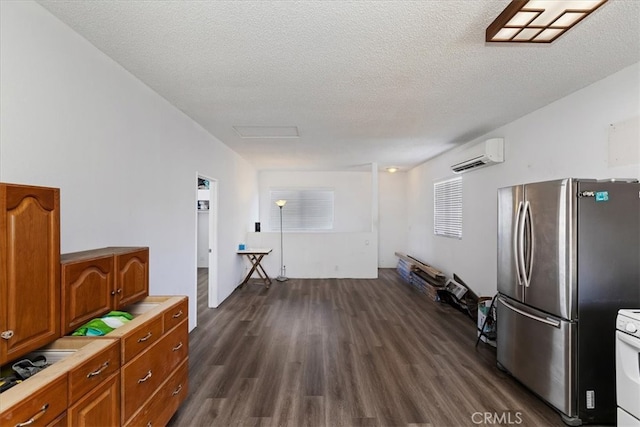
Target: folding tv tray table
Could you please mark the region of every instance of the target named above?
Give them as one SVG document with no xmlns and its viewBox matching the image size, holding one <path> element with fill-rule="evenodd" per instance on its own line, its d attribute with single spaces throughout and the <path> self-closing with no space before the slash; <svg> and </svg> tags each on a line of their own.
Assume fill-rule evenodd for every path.
<svg viewBox="0 0 640 427">
<path fill-rule="evenodd" d="M 266 248 L 256 249 L 248 248 L 246 249 L 237 251 L 237 254 L 246 256 L 252 264 L 252 268 L 251 268 L 241 284 L 238 286 L 241 287 L 249 281 L 254 272 L 257 272 L 267 289 L 268 289 L 271 283 L 271 280 L 264 269 L 261 264 L 262 259 L 267 255 L 272 252 L 272 248 Z"/>
</svg>

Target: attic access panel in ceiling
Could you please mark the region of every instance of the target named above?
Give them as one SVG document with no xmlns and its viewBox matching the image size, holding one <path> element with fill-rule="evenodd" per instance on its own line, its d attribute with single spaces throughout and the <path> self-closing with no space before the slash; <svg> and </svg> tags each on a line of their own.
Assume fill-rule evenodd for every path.
<svg viewBox="0 0 640 427">
<path fill-rule="evenodd" d="M 233 126 L 234 131 L 242 138 L 256 139 L 267 138 L 299 138 L 299 132 L 297 126 Z"/>
</svg>

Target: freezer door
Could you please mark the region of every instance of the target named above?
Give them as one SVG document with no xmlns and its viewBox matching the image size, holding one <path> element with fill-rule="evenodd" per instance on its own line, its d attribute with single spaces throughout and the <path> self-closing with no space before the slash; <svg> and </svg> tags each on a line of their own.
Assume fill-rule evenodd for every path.
<svg viewBox="0 0 640 427">
<path fill-rule="evenodd" d="M 540 397 L 569 417 L 575 417 L 577 409 L 575 372 L 576 366 L 576 324 L 545 314 L 500 295 L 498 299 L 497 316 L 500 322 L 497 331 L 497 361 L 512 375 Z"/>
<path fill-rule="evenodd" d="M 570 179 L 566 179 L 524 185 L 525 217 L 524 237 L 525 254 L 521 258 L 526 277 L 524 302 L 528 305 L 553 315 L 566 319 L 573 320 L 577 319 L 576 306 L 576 268 L 575 264 L 576 232 L 575 208 L 576 190 L 574 182 Z"/>
<path fill-rule="evenodd" d="M 497 286 L 499 292 L 512 298 L 519 301 L 523 301 L 524 295 L 524 285 L 522 273 L 517 262 L 518 244 L 519 246 L 518 235 L 519 225 L 522 218 L 524 205 L 523 194 L 523 185 L 503 188 L 498 189 L 498 222 L 497 226 L 498 234 L 497 239 L 498 243 L 497 264 Z"/>
<path fill-rule="evenodd" d="M 640 308 L 640 183 L 610 182 L 578 182 L 578 253 L 579 305 L 581 309 L 607 310 L 612 320 L 619 308 Z"/>
</svg>

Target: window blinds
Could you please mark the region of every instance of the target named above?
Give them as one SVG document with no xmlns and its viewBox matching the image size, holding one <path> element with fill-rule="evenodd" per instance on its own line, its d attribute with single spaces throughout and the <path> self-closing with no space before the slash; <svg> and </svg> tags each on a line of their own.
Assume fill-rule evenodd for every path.
<svg viewBox="0 0 640 427">
<path fill-rule="evenodd" d="M 448 180 L 434 183 L 434 234 L 442 236 L 462 239 L 462 177 L 457 177 Z"/>
<path fill-rule="evenodd" d="M 286 190 L 270 190 L 270 197 L 271 204 L 270 213 L 270 229 L 273 231 L 280 231 L 280 208 L 274 203 L 278 200 L 283 199 L 287 201 L 286 205 L 282 208 L 282 226 L 284 231 L 308 231 L 329 230 L 333 230 L 334 206 L 334 191 L 325 189 L 288 189 Z"/>
</svg>

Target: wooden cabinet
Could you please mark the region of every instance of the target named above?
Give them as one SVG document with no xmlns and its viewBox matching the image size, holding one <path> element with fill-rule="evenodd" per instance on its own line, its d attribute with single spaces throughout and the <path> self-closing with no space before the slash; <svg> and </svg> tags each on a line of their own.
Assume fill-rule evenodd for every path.
<svg viewBox="0 0 640 427">
<path fill-rule="evenodd" d="M 188 349 L 188 329 L 186 323 L 183 327 L 177 327 L 165 335 L 155 344 L 122 368 L 123 387 L 124 397 L 123 401 L 124 407 L 124 420 L 128 420 L 133 414 L 141 408 L 144 404 L 159 388 L 177 367 L 186 358 Z"/>
<path fill-rule="evenodd" d="M 118 426 L 120 423 L 121 410 L 120 401 L 120 378 L 119 373 L 115 373 L 98 386 L 94 388 L 80 400 L 69 408 L 67 412 L 69 427 L 83 426 Z"/>
<path fill-rule="evenodd" d="M 0 314 L 0 365 L 17 358 L 52 341 L 61 336 L 60 321 L 60 274 L 59 270 L 60 240 L 59 228 L 60 218 L 60 189 L 0 183 L 0 300 L 2 307 Z"/>
<path fill-rule="evenodd" d="M 61 258 L 62 306 L 62 327 L 64 333 L 70 333 L 90 320 L 109 312 L 113 306 L 113 298 L 114 260 L 112 255 L 99 256 L 73 261 L 66 260 L 64 254 Z"/>
<path fill-rule="evenodd" d="M 69 387 L 69 396 L 70 404 L 73 404 L 79 400 L 88 393 L 95 389 L 112 374 L 119 374 L 121 364 L 120 361 L 120 346 L 117 340 L 108 340 L 111 344 L 92 356 L 88 356 L 80 363 L 69 371 L 68 379 Z M 78 338 L 79 342 L 92 340 L 94 338 Z M 68 339 L 77 339 L 69 337 Z"/>
<path fill-rule="evenodd" d="M 46 426 L 66 411 L 67 405 L 67 378 L 65 372 L 60 372 L 50 381 L 44 381 L 44 385 L 37 381 L 32 380 L 40 380 L 37 375 L 7 391 L 2 394 L 2 411 L 0 414 L 0 425 L 14 426 L 24 422 L 25 425 L 42 426 Z M 29 388 L 34 390 L 25 392 L 25 399 L 17 402 L 11 407 L 12 400 L 9 394 L 19 387 L 24 389 Z M 17 392 L 23 391 L 21 390 L 15 390 Z"/>
<path fill-rule="evenodd" d="M 60 259 L 62 303 L 61 317 L 62 329 L 65 334 L 70 333 L 91 319 L 98 317 L 112 310 L 118 310 L 147 296 L 149 287 L 149 251 L 147 247 L 109 247 L 73 253 L 63 254 Z"/>
<path fill-rule="evenodd" d="M 120 340 L 79 337 L 63 337 L 29 355 L 30 356 L 44 355 L 52 365 L 10 389 L 0 394 L 0 425 L 13 426 L 22 423 L 33 426 L 119 425 L 120 407 Z M 104 422 L 98 417 L 105 417 L 107 407 L 117 412 L 116 423 Z M 94 421 L 82 424 L 82 419 Z"/>
<path fill-rule="evenodd" d="M 59 427 L 83 426 L 158 425 L 166 424 L 186 396 L 188 386 L 188 302 L 186 297 L 149 297 L 149 249 L 145 247 L 111 247 L 60 255 L 60 189 L 0 183 L 0 369 L 4 372 L 19 358 L 34 358 L 43 354 L 52 365 L 2 393 L 0 397 L 0 426 L 21 425 Z M 129 311 L 135 318 L 104 337 L 62 337 L 93 319 L 112 310 Z"/>
<path fill-rule="evenodd" d="M 131 426 L 166 425 L 169 421 L 187 395 L 188 391 L 188 359 L 185 359 L 181 364 L 157 390 L 149 400 L 149 404 L 145 405 L 131 418 L 127 422 L 126 426 Z"/>
<path fill-rule="evenodd" d="M 109 249 L 113 250 L 115 259 L 115 266 L 116 276 L 115 281 L 116 303 L 116 309 L 121 308 L 140 300 L 148 295 L 149 285 L 149 252 L 148 248 L 129 248 L 115 247 Z"/>
<path fill-rule="evenodd" d="M 0 395 L 0 425 L 14 425 L 34 419 L 31 426 L 76 426 L 165 425 L 186 397 L 188 389 L 188 298 L 176 296 L 150 296 L 125 308 L 135 318 L 103 337 L 64 337 L 28 355 L 32 357 L 44 355 L 53 365 Z"/>
<path fill-rule="evenodd" d="M 110 338 L 118 337 L 121 341 L 122 425 L 161 425 L 169 420 L 186 395 L 188 374 L 184 372 L 188 365 L 188 301 L 187 297 L 151 296 L 125 309 L 135 315 L 135 319 L 106 335 Z M 152 405 L 163 410 L 152 410 Z"/>
</svg>

